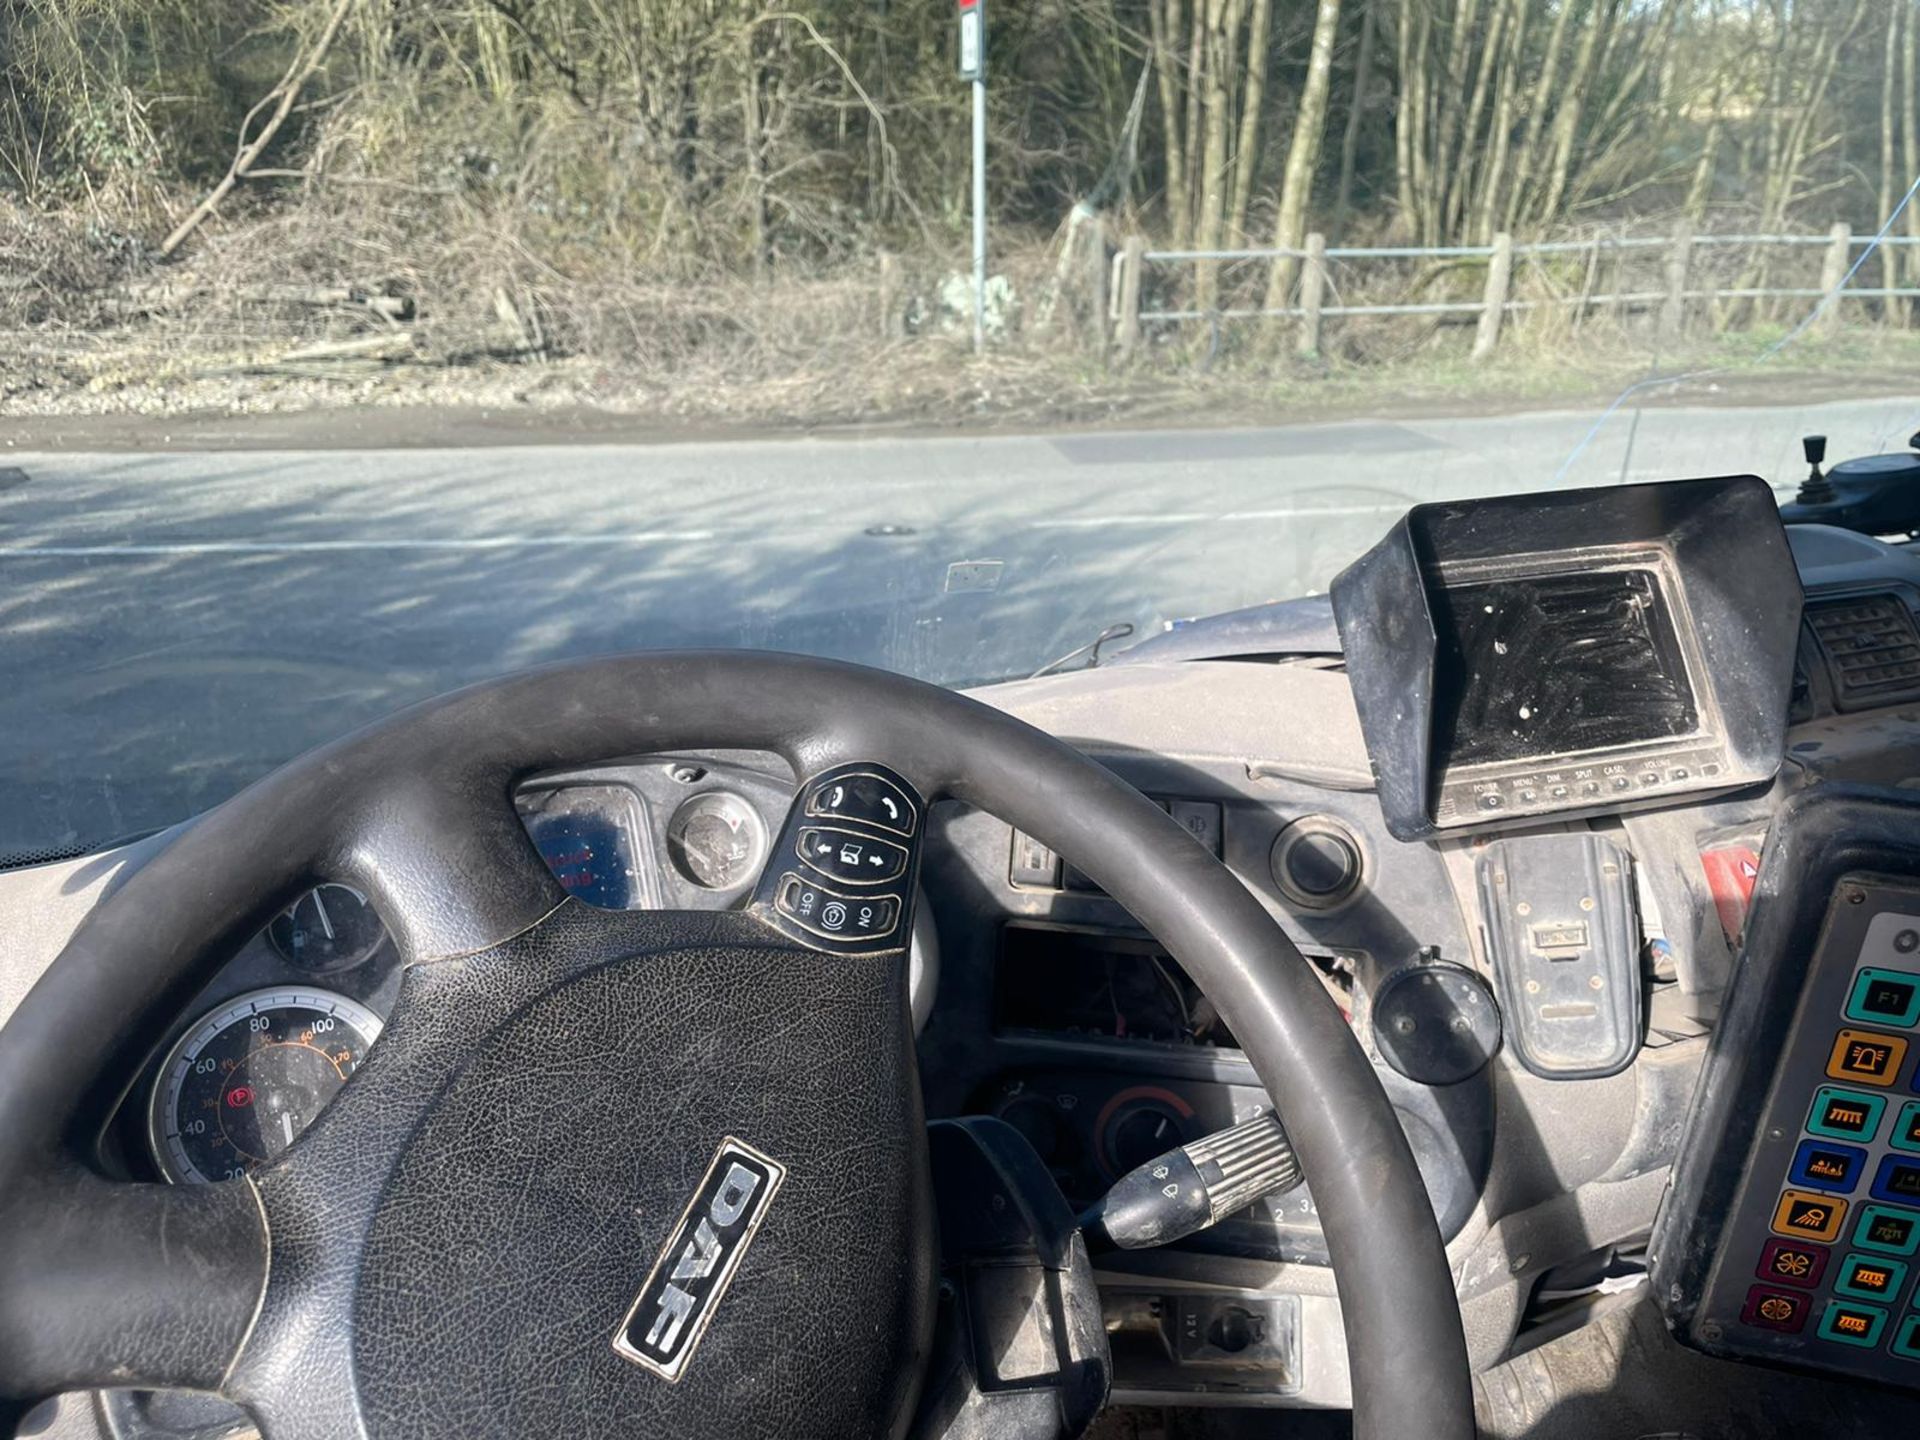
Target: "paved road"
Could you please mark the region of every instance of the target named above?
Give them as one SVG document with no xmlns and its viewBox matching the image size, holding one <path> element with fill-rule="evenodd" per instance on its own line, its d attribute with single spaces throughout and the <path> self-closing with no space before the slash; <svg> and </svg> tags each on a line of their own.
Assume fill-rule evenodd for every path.
<svg viewBox="0 0 1920 1440">
<path fill-rule="evenodd" d="M 1590 412 L 1221 431 L 427 450 L 1 455 L 0 529 L 0 856 L 42 845 L 92 843 L 194 814 L 279 761 L 412 699 L 500 671 L 556 658 L 644 646 L 766 646 L 837 655 L 953 682 L 1023 673 L 1122 619 L 1140 626 L 1320 589 L 1410 502 L 1547 487 L 1594 421 Z M 1824 429 L 1835 457 L 1899 447 L 1920 419 L 1919 398 L 1757 410 L 1667 409 L 1617 416 L 1565 471 L 1568 485 L 1754 470 L 1789 487 L 1800 475 L 1798 435 Z"/>
</svg>

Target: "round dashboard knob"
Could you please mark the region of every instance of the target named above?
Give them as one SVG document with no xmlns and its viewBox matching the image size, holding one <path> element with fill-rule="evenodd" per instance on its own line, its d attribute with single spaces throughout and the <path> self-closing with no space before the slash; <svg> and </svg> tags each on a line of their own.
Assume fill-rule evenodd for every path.
<svg viewBox="0 0 1920 1440">
<path fill-rule="evenodd" d="M 1364 871 L 1363 853 L 1358 840 L 1342 822 L 1327 816 L 1308 816 L 1291 823 L 1276 839 L 1270 857 L 1270 869 L 1275 883 L 1291 906 L 1312 910 L 1331 910 L 1348 900 L 1360 886 Z"/>
</svg>

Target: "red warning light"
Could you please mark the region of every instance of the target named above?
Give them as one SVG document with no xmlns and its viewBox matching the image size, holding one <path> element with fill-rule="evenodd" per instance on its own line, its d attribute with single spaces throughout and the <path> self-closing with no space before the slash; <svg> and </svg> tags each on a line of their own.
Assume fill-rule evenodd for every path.
<svg viewBox="0 0 1920 1440">
<path fill-rule="evenodd" d="M 251 1105 L 254 1099 L 254 1093 L 250 1087 L 245 1085 L 235 1086 L 228 1091 L 225 1098 L 228 1106 L 232 1108 L 244 1108 Z"/>
</svg>

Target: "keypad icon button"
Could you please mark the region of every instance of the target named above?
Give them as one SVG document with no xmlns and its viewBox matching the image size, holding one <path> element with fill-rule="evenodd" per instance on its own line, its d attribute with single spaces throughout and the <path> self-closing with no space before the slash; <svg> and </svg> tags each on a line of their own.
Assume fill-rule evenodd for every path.
<svg viewBox="0 0 1920 1440">
<path fill-rule="evenodd" d="M 1861 1148 L 1815 1139 L 1802 1141 L 1796 1151 L 1789 1174 L 1790 1183 L 1849 1194 L 1857 1187 L 1868 1153 Z"/>
<path fill-rule="evenodd" d="M 1910 1101 L 1905 1103 L 1897 1114 L 1887 1142 L 1896 1149 L 1910 1153 L 1920 1154 L 1920 1101 Z"/>
<path fill-rule="evenodd" d="M 1769 1242 L 1763 1250 L 1755 1272 L 1758 1278 L 1781 1284 L 1810 1288 L 1820 1283 L 1828 1262 L 1829 1252 L 1822 1247 L 1777 1239 Z"/>
<path fill-rule="evenodd" d="M 1901 1320 L 1889 1348 L 1892 1354 L 1911 1360 L 1920 1360 L 1920 1314 L 1909 1314 Z"/>
<path fill-rule="evenodd" d="M 1855 1247 L 1898 1256 L 1911 1256 L 1920 1248 L 1920 1212 L 1885 1205 L 1867 1204 L 1862 1207 L 1852 1234 L 1852 1242 Z"/>
<path fill-rule="evenodd" d="M 1920 1159 L 1889 1155 L 1882 1158 L 1871 1186 L 1871 1193 L 1875 1199 L 1907 1204 L 1920 1203 Z"/>
<path fill-rule="evenodd" d="M 1870 1348 L 1878 1344 L 1889 1317 L 1888 1312 L 1873 1306 L 1852 1301 L 1830 1300 L 1816 1331 L 1821 1338 L 1849 1345 Z"/>
<path fill-rule="evenodd" d="M 1844 1011 L 1846 1018 L 1860 1022 L 1910 1028 L 1920 1021 L 1920 977 L 1911 974 L 1865 966 L 1855 977 Z"/>
<path fill-rule="evenodd" d="M 1832 1078 L 1882 1087 L 1893 1085 L 1905 1056 L 1908 1042 L 1900 1037 L 1848 1028 L 1838 1032 L 1830 1053 L 1826 1074 Z"/>
<path fill-rule="evenodd" d="M 1788 1190 L 1781 1195 L 1774 1214 L 1772 1227 L 1775 1233 L 1792 1238 L 1828 1242 L 1838 1235 L 1848 1209 L 1848 1202 L 1828 1195 Z"/>
<path fill-rule="evenodd" d="M 1797 1333 L 1803 1328 L 1811 1302 L 1811 1296 L 1776 1289 L 1766 1286 L 1754 1286 L 1749 1290 L 1741 1316 L 1742 1324 L 1785 1333 Z"/>
<path fill-rule="evenodd" d="M 1853 1298 L 1889 1302 L 1899 1293 L 1906 1279 L 1908 1267 L 1905 1262 L 1868 1254 L 1848 1253 L 1840 1263 L 1834 1281 L 1835 1294 Z"/>
<path fill-rule="evenodd" d="M 1877 1133 L 1887 1102 L 1884 1096 L 1848 1090 L 1834 1086 L 1822 1086 L 1816 1093 L 1805 1127 L 1810 1133 L 1834 1139 L 1870 1142 Z"/>
</svg>

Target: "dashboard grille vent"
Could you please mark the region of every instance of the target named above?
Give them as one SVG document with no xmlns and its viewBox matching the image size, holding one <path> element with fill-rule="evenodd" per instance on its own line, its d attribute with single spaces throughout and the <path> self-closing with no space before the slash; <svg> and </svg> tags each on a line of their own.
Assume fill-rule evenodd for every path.
<svg viewBox="0 0 1920 1440">
<path fill-rule="evenodd" d="M 1807 608 L 1807 619 L 1826 658 L 1837 702 L 1843 710 L 1888 703 L 1920 692 L 1920 637 L 1908 606 L 1896 595 L 1878 594 L 1815 603 Z"/>
</svg>

